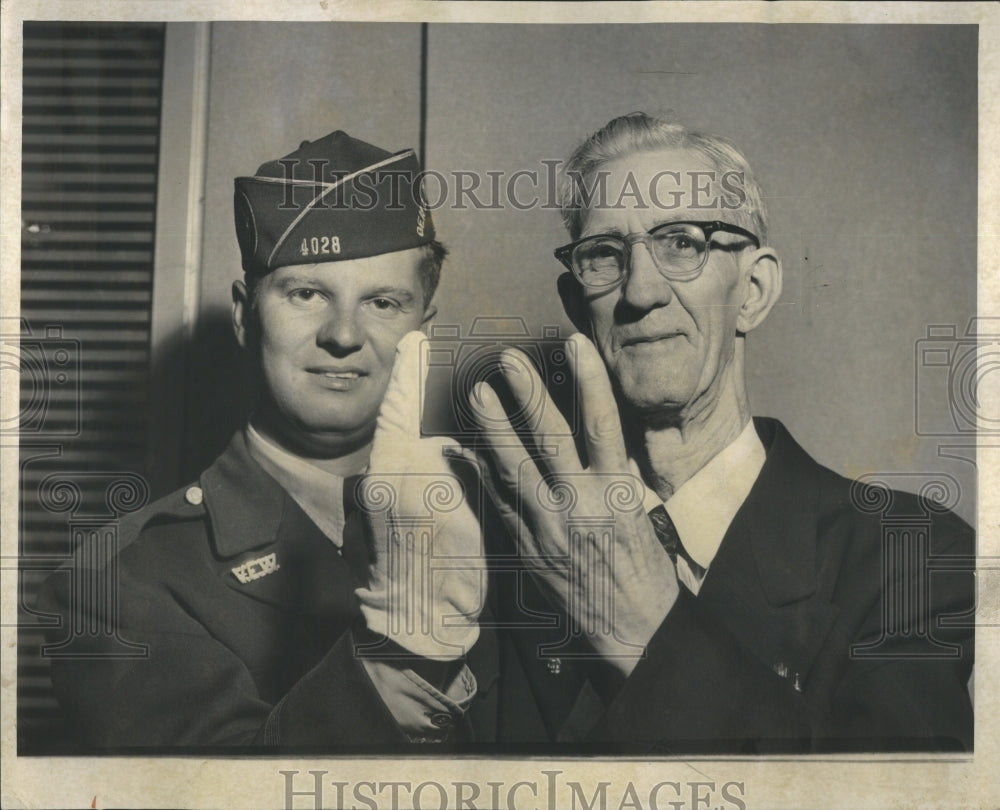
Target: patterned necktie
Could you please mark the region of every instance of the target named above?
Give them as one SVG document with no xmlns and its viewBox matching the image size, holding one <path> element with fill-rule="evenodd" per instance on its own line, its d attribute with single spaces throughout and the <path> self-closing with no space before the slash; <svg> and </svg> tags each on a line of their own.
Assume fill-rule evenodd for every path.
<svg viewBox="0 0 1000 810">
<path fill-rule="evenodd" d="M 676 565 L 678 555 L 683 557 L 691 571 L 699 581 L 705 576 L 706 569 L 693 560 L 683 546 L 676 528 L 663 504 L 657 506 L 648 513 L 658 539 L 665 550 Z"/>
</svg>

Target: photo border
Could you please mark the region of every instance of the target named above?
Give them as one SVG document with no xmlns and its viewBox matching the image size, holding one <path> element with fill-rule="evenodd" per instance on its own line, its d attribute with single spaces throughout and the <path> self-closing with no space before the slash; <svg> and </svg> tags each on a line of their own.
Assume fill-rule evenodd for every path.
<svg viewBox="0 0 1000 810">
<path fill-rule="evenodd" d="M 336 806 L 335 783 L 427 781 L 430 770 L 437 783 L 476 782 L 488 797 L 490 782 L 503 782 L 501 801 L 518 782 L 538 783 L 536 796 L 524 787 L 514 798 L 541 807 L 556 806 L 572 793 L 547 794 L 545 771 L 560 771 L 559 783 L 576 781 L 587 798 L 608 781 L 608 807 L 618 807 L 631 783 L 645 806 L 650 787 L 663 781 L 682 784 L 684 807 L 695 806 L 697 784 L 743 784 L 741 799 L 747 808 L 862 807 L 992 807 L 1000 803 L 1000 789 L 994 776 L 1000 757 L 1000 629 L 977 627 L 975 754 L 969 755 L 866 755 L 771 757 L 685 757 L 676 759 L 506 756 L 299 758 L 280 756 L 206 758 L 199 756 L 118 757 L 17 757 L 16 752 L 16 660 L 18 447 L 12 443 L 0 447 L 0 536 L 2 540 L 2 707 L 0 713 L 3 807 L 286 807 L 287 771 L 298 771 L 294 787 L 308 792 L 308 771 L 325 771 L 323 806 Z M 1000 68 L 1000 6 L 984 3 L 910 3 L 606 2 L 565 3 L 396 1 L 374 4 L 359 2 L 125 2 L 64 2 L 8 2 L 2 7 L 2 64 L 0 250 L 0 316 L 16 316 L 19 311 L 20 229 L 12 226 L 19 218 L 20 194 L 21 22 L 25 20 L 158 21 L 268 20 L 331 21 L 585 23 L 685 22 L 931 24 L 977 24 L 979 28 L 979 76 L 978 315 L 1000 314 L 1000 162 L 997 157 L 1000 140 Z M 1000 567 L 1000 476 L 995 452 L 980 452 L 977 529 L 980 567 Z M 7 375 L 0 399 L 17 402 L 17 390 Z M 308 795 L 294 796 L 294 807 L 313 807 Z"/>
</svg>

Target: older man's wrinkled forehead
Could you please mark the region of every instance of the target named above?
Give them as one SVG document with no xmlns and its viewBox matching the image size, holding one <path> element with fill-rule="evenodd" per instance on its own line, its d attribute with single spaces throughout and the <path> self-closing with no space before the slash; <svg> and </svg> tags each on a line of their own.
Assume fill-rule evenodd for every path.
<svg viewBox="0 0 1000 810">
<path fill-rule="evenodd" d="M 753 220 L 742 172 L 718 170 L 706 156 L 692 150 L 668 148 L 636 152 L 601 164 L 589 176 L 577 179 L 577 195 L 582 208 L 583 235 L 604 232 L 631 232 L 644 231 L 669 221 L 727 221 L 754 231 Z"/>
</svg>

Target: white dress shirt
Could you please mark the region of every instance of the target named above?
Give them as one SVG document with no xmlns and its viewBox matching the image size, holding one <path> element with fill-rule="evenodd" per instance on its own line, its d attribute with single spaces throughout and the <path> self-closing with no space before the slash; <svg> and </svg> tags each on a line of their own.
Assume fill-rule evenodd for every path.
<svg viewBox="0 0 1000 810">
<path fill-rule="evenodd" d="M 682 555 L 677 556 L 677 576 L 693 593 L 697 594 L 726 533 L 733 519 L 747 497 L 762 468 L 765 458 L 765 451 L 751 419 L 735 440 L 728 445 L 674 492 L 667 501 L 661 501 L 651 489 L 647 488 L 645 506 L 647 512 L 662 503 L 672 520 L 686 552 L 706 573 L 699 577 L 690 567 Z"/>
</svg>

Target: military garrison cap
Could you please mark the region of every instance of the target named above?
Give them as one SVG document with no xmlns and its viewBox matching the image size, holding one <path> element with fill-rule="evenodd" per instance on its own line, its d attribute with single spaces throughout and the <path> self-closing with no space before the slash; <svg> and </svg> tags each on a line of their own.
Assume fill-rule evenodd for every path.
<svg viewBox="0 0 1000 810">
<path fill-rule="evenodd" d="M 433 226 L 420 190 L 421 168 L 413 149 L 391 153 L 337 131 L 316 141 L 303 143 L 299 149 L 284 157 L 261 165 L 253 177 L 236 177 L 234 198 L 235 222 L 244 271 L 249 274 L 265 274 L 281 266 L 355 259 L 420 246 L 434 240 Z"/>
</svg>

